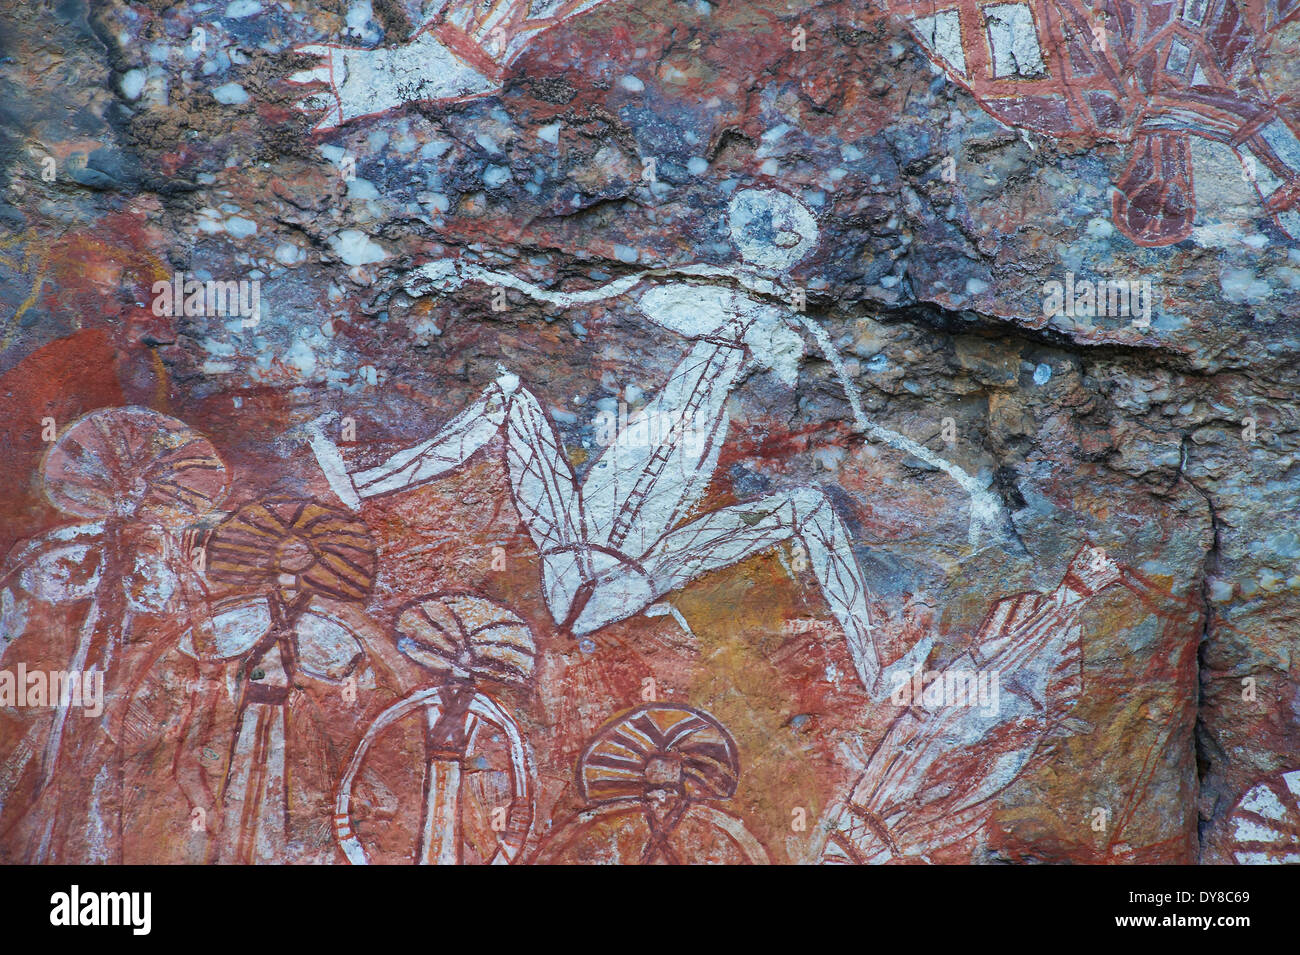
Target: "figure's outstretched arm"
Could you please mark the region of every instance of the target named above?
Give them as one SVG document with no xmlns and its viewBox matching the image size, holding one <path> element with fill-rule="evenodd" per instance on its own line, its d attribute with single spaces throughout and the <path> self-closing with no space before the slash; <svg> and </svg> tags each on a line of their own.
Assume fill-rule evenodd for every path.
<svg viewBox="0 0 1300 955">
<path fill-rule="evenodd" d="M 376 467 L 348 472 L 336 443 L 325 434 L 326 421 L 333 415 L 323 416 L 307 426 L 309 442 L 332 488 L 342 501 L 355 511 L 363 498 L 405 489 L 434 480 L 461 464 L 482 447 L 498 432 L 505 420 L 510 399 L 519 386 L 519 379 L 511 374 L 503 374 L 481 394 L 477 400 L 425 442 L 398 452 Z"/>
<path fill-rule="evenodd" d="M 1014 528 L 999 498 L 989 490 L 986 482 L 977 479 L 962 468 L 908 437 L 878 425 L 867 417 L 862 405 L 856 385 L 846 369 L 842 358 L 821 326 L 804 316 L 800 316 L 800 321 L 813 336 L 838 377 L 851 408 L 857 430 L 873 439 L 919 459 L 947 474 L 967 492 L 970 502 L 969 542 L 977 547 L 984 532 L 989 531 L 994 538 L 1014 539 Z"/>
<path fill-rule="evenodd" d="M 295 48 L 294 52 L 317 58 L 310 68 L 292 74 L 289 79 L 294 84 L 326 83 L 326 88 L 308 96 L 296 105 L 303 111 L 325 110 L 314 131 L 321 131 L 336 127 L 354 118 L 381 113 L 411 102 L 424 101 L 456 101 L 499 89 L 499 81 L 487 75 L 451 50 L 432 31 L 422 31 L 408 43 L 400 46 L 368 49 L 331 44 L 308 44 Z"/>
<path fill-rule="evenodd" d="M 433 291 L 453 291 L 471 282 L 491 287 L 501 287 L 514 289 L 540 302 L 564 308 L 606 300 L 627 293 L 650 273 L 640 272 L 621 277 L 602 286 L 573 292 L 561 292 L 544 289 L 508 273 L 494 270 L 475 263 L 455 260 L 438 260 L 420 267 L 407 276 L 403 287 L 410 294 L 418 296 Z"/>
<path fill-rule="evenodd" d="M 543 32 L 605 0 L 553 0 L 539 4 L 533 0 L 449 0 L 405 45 L 368 49 L 332 44 L 310 44 L 297 47 L 295 52 L 316 57 L 318 61 L 310 68 L 291 75 L 290 82 L 301 84 L 324 82 L 328 88 L 305 98 L 298 106 L 304 110 L 326 109 L 315 130 L 331 129 L 353 118 L 376 114 L 416 101 L 453 102 L 501 90 L 509 65 Z"/>
<path fill-rule="evenodd" d="M 567 292 L 544 289 L 511 274 L 462 260 L 442 259 L 424 264 L 404 276 L 403 289 L 413 296 L 454 290 L 469 282 L 511 288 L 541 302 L 564 308 L 607 300 L 627 293 L 645 280 L 716 280 L 712 283 L 720 288 L 742 288 L 761 298 L 785 300 L 789 293 L 780 286 L 750 270 L 702 264 L 645 269 L 619 277 L 608 283 L 589 289 Z"/>
</svg>

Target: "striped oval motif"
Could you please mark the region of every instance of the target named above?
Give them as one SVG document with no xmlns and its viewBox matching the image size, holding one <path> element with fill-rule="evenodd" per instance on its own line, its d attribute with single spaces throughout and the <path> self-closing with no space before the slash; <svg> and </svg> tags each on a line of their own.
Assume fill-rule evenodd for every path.
<svg viewBox="0 0 1300 955">
<path fill-rule="evenodd" d="M 1300 769 L 1277 773 L 1260 781 L 1244 795 L 1228 818 L 1227 823 L 1231 837 L 1233 859 L 1240 864 L 1300 864 Z"/>
<path fill-rule="evenodd" d="M 584 797 L 593 804 L 643 797 L 649 791 L 667 789 L 697 799 L 724 799 L 733 796 L 738 786 L 739 760 L 735 742 L 727 730 L 708 713 L 690 707 L 657 703 L 642 705 L 607 724 L 595 735 L 579 762 L 579 780 Z"/>
<path fill-rule="evenodd" d="M 43 470 L 45 494 L 52 504 L 63 512 L 86 518 L 131 518 L 169 527 L 179 527 L 213 509 L 226 496 L 228 471 L 210 441 L 181 421 L 143 407 L 117 407 L 96 410 L 75 421 L 53 445 L 45 458 Z"/>
<path fill-rule="evenodd" d="M 409 657 L 437 672 L 449 672 L 459 676 L 470 676 L 518 685 L 526 684 L 533 671 L 536 648 L 532 634 L 526 623 L 511 611 L 488 600 L 470 595 L 449 594 L 420 598 L 404 607 L 395 623 L 399 649 Z"/>
<path fill-rule="evenodd" d="M 207 570 L 213 579 L 239 587 L 262 588 L 268 585 L 350 602 L 362 601 L 372 589 L 377 567 L 376 549 L 367 526 L 346 512 L 308 500 L 286 499 L 257 502 L 239 509 L 216 528 L 208 545 Z"/>
</svg>

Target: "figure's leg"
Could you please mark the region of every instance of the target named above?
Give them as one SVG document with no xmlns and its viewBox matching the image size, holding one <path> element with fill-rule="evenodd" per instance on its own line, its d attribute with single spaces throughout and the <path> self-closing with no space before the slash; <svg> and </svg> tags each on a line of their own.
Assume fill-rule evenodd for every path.
<svg viewBox="0 0 1300 955">
<path fill-rule="evenodd" d="M 379 466 L 349 473 L 335 444 L 325 434 L 319 420 L 309 425 L 307 431 L 312 448 L 335 493 L 354 510 L 359 508 L 361 499 L 413 487 L 438 478 L 461 464 L 488 442 L 503 425 L 509 400 L 519 387 L 519 379 L 507 373 L 486 389 L 474 403 L 441 429 L 429 440 L 395 454 Z"/>
<path fill-rule="evenodd" d="M 720 509 L 665 535 L 643 561 L 646 572 L 654 583 L 655 598 L 677 588 L 711 570 L 726 567 L 793 537 L 802 542 L 826 600 L 845 633 L 849 651 L 863 686 L 876 701 L 885 698 L 899 680 L 927 657 L 933 640 L 926 637 L 888 668 L 883 670 L 872 636 L 867 586 L 852 551 L 848 534 L 822 491 L 807 487 Z"/>
<path fill-rule="evenodd" d="M 506 373 L 484 392 L 477 401 L 425 442 L 395 454 L 378 467 L 348 473 L 337 448 L 316 421 L 308 427 L 309 441 L 335 493 L 351 507 L 357 509 L 362 498 L 407 489 L 436 479 L 459 466 L 503 428 L 513 502 L 542 556 L 544 594 L 556 621 L 565 621 L 577 591 L 592 575 L 581 497 L 574 474 L 556 430 L 535 397 L 520 385 L 517 377 Z"/>
<path fill-rule="evenodd" d="M 533 395 L 522 388 L 511 399 L 505 428 L 506 456 L 514 504 L 541 554 L 544 597 L 556 622 L 565 622 L 578 591 L 593 575 L 583 501 L 576 479 L 555 427 Z"/>
</svg>

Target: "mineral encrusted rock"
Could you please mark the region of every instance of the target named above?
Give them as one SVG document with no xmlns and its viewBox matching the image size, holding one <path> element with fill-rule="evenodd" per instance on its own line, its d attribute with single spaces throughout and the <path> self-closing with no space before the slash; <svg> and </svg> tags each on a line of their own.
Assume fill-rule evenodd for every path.
<svg viewBox="0 0 1300 955">
<path fill-rule="evenodd" d="M 8 3 L 0 19 L 0 478 L 0 653 L 0 860 L 65 862 L 1210 862 L 1300 861 L 1300 685 L 1293 667 L 1300 631 L 1300 22 L 1293 2 L 976 4 L 650 0 L 508 5 L 507 19 L 490 24 L 459 0 Z M 414 481 L 370 473 L 464 416 L 474 450 Z M 102 706 L 36 704 L 27 677 L 95 671 Z M 654 540 L 710 515 L 731 525 L 655 565 Z M 985 676 L 983 700 L 925 699 L 935 672 Z M 702 460 L 655 461 L 655 446 L 717 437 Z M 583 531 L 545 530 L 577 506 L 555 501 L 573 482 L 584 487 Z M 640 502 L 689 479 L 697 483 L 679 511 Z M 1143 47 L 1157 16 L 1182 17 L 1178 39 Z M 697 411 L 715 406 L 724 432 L 694 433 Z M 631 465 L 603 498 L 601 466 Z"/>
</svg>

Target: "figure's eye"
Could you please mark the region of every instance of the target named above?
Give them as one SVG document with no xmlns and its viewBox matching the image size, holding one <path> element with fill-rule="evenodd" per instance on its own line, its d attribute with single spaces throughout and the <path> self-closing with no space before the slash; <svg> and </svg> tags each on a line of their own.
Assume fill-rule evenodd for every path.
<svg viewBox="0 0 1300 955">
<path fill-rule="evenodd" d="M 787 229 L 776 232 L 774 242 L 778 247 L 786 249 L 795 247 L 800 243 L 801 238 L 796 232 Z"/>
<path fill-rule="evenodd" d="M 996 78 L 1017 76 L 1034 77 L 1046 75 L 1046 69 L 1041 53 L 1032 12 L 1027 5 L 1019 3 L 990 4 L 983 8 L 993 60 L 993 71 Z"/>
</svg>

